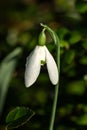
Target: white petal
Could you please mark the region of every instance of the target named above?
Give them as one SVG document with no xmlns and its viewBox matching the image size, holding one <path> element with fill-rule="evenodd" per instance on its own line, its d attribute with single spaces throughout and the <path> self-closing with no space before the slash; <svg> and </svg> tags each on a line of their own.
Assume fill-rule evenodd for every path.
<svg viewBox="0 0 87 130">
<path fill-rule="evenodd" d="M 45 48 L 46 56 L 46 60 L 47 66 L 49 77 L 52 83 L 52 84 L 56 85 L 57 84 L 59 79 L 57 78 L 59 78 L 58 75 L 58 69 L 56 63 L 54 59 L 46 47 Z"/>
<path fill-rule="evenodd" d="M 30 55 L 28 57 L 26 63 L 25 76 L 25 83 L 26 87 L 30 87 L 36 80 L 40 72 L 40 65 L 41 67 L 40 62 L 40 57 L 38 49 L 39 49 L 39 46 L 35 46 L 37 47 L 33 50 L 35 51 L 32 51 Z"/>
</svg>

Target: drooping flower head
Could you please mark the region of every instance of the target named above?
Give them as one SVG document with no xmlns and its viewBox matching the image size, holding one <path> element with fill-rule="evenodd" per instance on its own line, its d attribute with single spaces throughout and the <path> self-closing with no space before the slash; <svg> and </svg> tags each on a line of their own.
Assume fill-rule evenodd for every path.
<svg viewBox="0 0 87 130">
<path fill-rule="evenodd" d="M 44 29 L 43 29 L 39 37 L 39 46 L 38 44 L 35 48 L 30 54 L 27 58 L 26 64 L 25 75 L 25 83 L 26 87 L 30 87 L 37 79 L 40 73 L 41 65 L 45 65 L 43 64 L 46 63 L 49 76 L 50 80 L 51 80 L 52 84 L 56 85 L 58 82 L 59 77 L 58 76 L 58 69 L 55 61 L 53 57 L 45 45 L 46 41 L 46 37 L 44 31 L 46 30 Z"/>
</svg>

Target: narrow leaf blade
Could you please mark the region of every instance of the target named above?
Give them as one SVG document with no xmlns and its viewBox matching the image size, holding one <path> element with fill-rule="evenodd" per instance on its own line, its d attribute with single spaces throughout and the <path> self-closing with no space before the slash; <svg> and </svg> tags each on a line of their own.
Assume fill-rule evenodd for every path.
<svg viewBox="0 0 87 130">
<path fill-rule="evenodd" d="M 18 58 L 20 54 L 22 51 L 23 50 L 19 47 L 14 50 L 8 55 L 4 58 L 0 65 L 0 117 L 1 115 L 5 100 L 9 85 L 10 80 L 12 76 L 14 70 L 17 63 Z"/>
</svg>

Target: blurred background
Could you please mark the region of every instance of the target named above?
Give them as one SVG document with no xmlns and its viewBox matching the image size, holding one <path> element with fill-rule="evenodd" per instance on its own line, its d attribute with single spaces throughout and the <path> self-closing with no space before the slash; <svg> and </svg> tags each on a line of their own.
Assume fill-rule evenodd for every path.
<svg viewBox="0 0 87 130">
<path fill-rule="evenodd" d="M 54 94 L 54 87 L 50 82 L 47 71 L 46 66 L 42 67 L 41 72 L 36 83 L 31 86 L 30 88 L 26 88 L 24 82 L 24 74 L 25 68 L 26 58 L 38 43 L 38 36 L 42 28 L 39 23 L 47 24 L 51 28 L 57 33 L 60 40 L 61 51 L 60 80 L 59 93 L 57 109 L 54 130 L 83 130 L 87 129 L 87 22 L 86 18 L 87 12 L 87 0 L 4 0 L 2 1 L 0 0 L 0 125 L 3 125 L 5 121 L 5 118 L 8 112 L 17 106 L 25 106 L 31 108 L 36 113 L 34 117 L 27 123 L 23 126 L 19 127 L 18 130 L 48 130 L 50 119 L 51 113 Z M 49 50 L 53 55 L 55 59 L 56 57 L 55 50 L 56 48 L 51 39 L 49 35 L 47 35 L 47 42 L 48 42 L 47 46 Z"/>
</svg>

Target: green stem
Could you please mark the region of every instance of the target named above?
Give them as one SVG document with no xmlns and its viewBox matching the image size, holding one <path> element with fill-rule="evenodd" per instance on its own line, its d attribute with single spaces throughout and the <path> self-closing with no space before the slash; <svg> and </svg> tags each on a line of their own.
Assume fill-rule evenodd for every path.
<svg viewBox="0 0 87 130">
<path fill-rule="evenodd" d="M 50 127 L 49 127 L 49 130 L 53 130 L 53 127 L 54 127 L 55 115 L 56 114 L 56 108 L 57 108 L 57 100 L 58 100 L 59 81 L 58 84 L 55 86 L 55 95 L 54 96 L 53 106 L 52 106 L 52 115 L 51 115 Z M 60 74 L 60 46 L 58 41 L 58 44 L 57 44 L 57 66 L 58 66 L 58 70 Z M 59 40 L 58 40 L 59 41 Z"/>
<path fill-rule="evenodd" d="M 56 109 L 57 103 L 58 91 L 59 85 L 58 83 L 55 87 L 55 93 L 54 100 L 53 104 L 52 113 L 50 124 L 49 130 L 53 130 L 55 118 Z"/>
</svg>

